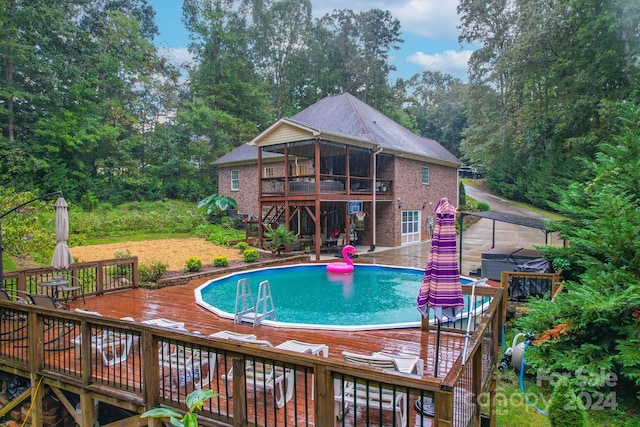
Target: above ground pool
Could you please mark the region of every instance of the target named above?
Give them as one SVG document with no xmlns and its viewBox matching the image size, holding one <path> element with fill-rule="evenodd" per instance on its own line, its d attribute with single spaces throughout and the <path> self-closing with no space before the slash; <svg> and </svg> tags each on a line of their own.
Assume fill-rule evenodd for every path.
<svg viewBox="0 0 640 427">
<path fill-rule="evenodd" d="M 284 266 L 239 272 L 209 281 L 195 290 L 196 302 L 220 317 L 233 319 L 235 310 L 237 281 L 246 277 L 249 281 L 254 300 L 257 296 L 259 283 L 267 279 L 270 285 L 277 321 L 263 320 L 262 325 L 297 328 L 349 330 L 382 329 L 420 326 L 421 316 L 415 305 L 423 275 L 422 269 L 364 264 L 357 264 L 353 273 L 339 274 L 326 272 L 326 264 L 300 264 L 293 266 Z M 462 278 L 461 283 L 471 283 L 470 279 Z"/>
</svg>

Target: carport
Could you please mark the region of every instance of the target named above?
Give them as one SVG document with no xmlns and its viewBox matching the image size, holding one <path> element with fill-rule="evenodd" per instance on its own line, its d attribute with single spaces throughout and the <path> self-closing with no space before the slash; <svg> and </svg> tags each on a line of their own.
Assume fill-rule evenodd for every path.
<svg viewBox="0 0 640 427">
<path fill-rule="evenodd" d="M 461 211 L 459 217 L 459 228 L 460 232 L 459 237 L 459 245 L 460 249 L 459 256 L 459 265 L 462 266 L 463 220 L 465 216 L 472 216 L 489 219 L 493 221 L 492 232 L 492 247 L 495 247 L 495 241 L 496 221 L 508 223 L 526 227 L 540 229 L 545 235 L 545 244 L 548 244 L 548 236 L 550 232 L 547 228 L 545 222 L 541 219 L 522 216 L 505 212 L 497 211 L 471 212 L 473 211 Z"/>
</svg>

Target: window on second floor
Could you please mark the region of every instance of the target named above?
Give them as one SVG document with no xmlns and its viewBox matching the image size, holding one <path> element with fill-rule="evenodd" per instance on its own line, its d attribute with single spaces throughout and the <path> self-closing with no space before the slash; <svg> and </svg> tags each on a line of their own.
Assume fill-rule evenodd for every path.
<svg viewBox="0 0 640 427">
<path fill-rule="evenodd" d="M 273 178 L 274 176 L 274 168 L 272 167 L 265 167 L 264 170 L 264 178 Z"/>
<path fill-rule="evenodd" d="M 239 189 L 239 171 L 237 170 L 232 170 L 231 173 L 231 190 L 234 191 L 238 191 Z"/>
<path fill-rule="evenodd" d="M 422 169 L 422 184 L 429 184 L 429 167 L 427 166 L 423 166 Z"/>
</svg>

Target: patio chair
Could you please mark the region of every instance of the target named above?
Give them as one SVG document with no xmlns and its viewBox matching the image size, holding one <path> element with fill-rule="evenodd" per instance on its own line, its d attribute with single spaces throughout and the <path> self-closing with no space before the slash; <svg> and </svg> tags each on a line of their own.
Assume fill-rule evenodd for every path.
<svg viewBox="0 0 640 427">
<path fill-rule="evenodd" d="M 245 376 L 247 388 L 261 389 L 272 393 L 276 403 L 277 408 L 281 408 L 292 398 L 293 394 L 294 371 L 268 363 L 260 362 L 254 362 L 254 360 L 246 360 L 245 365 Z M 267 347 L 274 347 L 269 341 L 263 340 L 242 338 L 235 341 Z M 233 368 L 231 368 L 227 374 L 220 377 L 225 381 L 227 396 L 233 397 L 232 388 L 228 387 L 228 382 L 233 380 Z M 233 340 L 235 338 L 227 338 Z"/>
<path fill-rule="evenodd" d="M 250 334 L 244 334 L 238 333 L 231 331 L 224 330 L 214 333 L 210 334 L 209 337 L 219 338 L 224 339 L 230 339 L 239 341 L 244 340 L 257 340 L 256 335 Z"/>
<path fill-rule="evenodd" d="M 371 384 L 367 382 L 345 381 L 341 385 L 337 382 L 337 389 L 334 397 L 335 403 L 335 413 L 340 420 L 351 404 L 361 408 L 374 409 L 380 411 L 390 411 L 394 413 L 396 427 L 406 426 L 407 414 L 407 394 L 378 383 Z M 352 364 L 365 365 L 376 368 L 391 371 L 401 372 L 398 368 L 397 358 L 386 355 L 365 355 L 343 351 L 342 356 L 344 361 Z"/>
<path fill-rule="evenodd" d="M 113 366 L 126 360 L 130 352 L 136 337 L 128 333 L 117 330 L 109 330 L 105 329 L 95 334 L 91 335 L 91 349 L 99 354 L 105 366 Z M 72 340 L 76 350 L 76 354 L 80 355 L 83 338 L 81 334 Z M 92 315 L 99 317 L 103 317 L 101 313 L 77 308 L 74 310 L 78 313 Z M 120 320 L 134 321 L 133 317 L 124 317 Z"/>
<path fill-rule="evenodd" d="M 21 341 L 27 339 L 27 329 L 28 325 L 27 321 L 28 317 L 26 313 L 11 309 L 0 309 L 0 341 Z M 11 295 L 4 289 L 0 289 L 0 301 L 19 303 L 28 303 L 28 301 L 20 297 L 15 294 Z"/>
<path fill-rule="evenodd" d="M 217 353 L 213 352 L 203 351 L 199 349 L 187 348 L 183 346 L 176 346 L 173 352 L 161 355 L 159 360 L 161 368 L 168 373 L 175 386 L 185 388 L 191 384 L 194 389 L 200 389 L 205 385 L 211 382 L 217 363 Z"/>
<path fill-rule="evenodd" d="M 43 332 L 45 351 L 55 351 L 68 350 L 74 347 L 73 341 L 69 335 L 76 329 L 76 324 L 68 322 L 67 320 L 59 318 L 55 318 L 48 316 L 44 316 L 43 322 L 44 326 Z M 61 304 L 53 297 L 48 295 L 32 294 L 27 294 L 32 304 L 48 309 L 57 310 L 68 310 L 67 304 Z"/>
</svg>

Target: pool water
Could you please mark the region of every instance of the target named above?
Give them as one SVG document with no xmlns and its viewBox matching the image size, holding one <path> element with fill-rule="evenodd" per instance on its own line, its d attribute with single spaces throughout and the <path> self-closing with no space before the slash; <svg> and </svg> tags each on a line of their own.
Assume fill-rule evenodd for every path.
<svg viewBox="0 0 640 427">
<path fill-rule="evenodd" d="M 343 274 L 328 273 L 325 264 L 301 264 L 301 265 L 270 268 L 240 272 L 207 282 L 195 291 L 197 303 L 222 317 L 234 318 L 237 281 L 242 278 L 248 278 L 255 301 L 260 281 L 269 281 L 278 322 L 267 321 L 263 323 L 274 326 L 335 329 L 374 329 L 394 327 L 412 327 L 420 324 L 421 316 L 416 307 L 416 301 L 424 271 L 418 269 L 375 265 L 356 265 L 353 273 Z M 469 283 L 470 279 L 462 279 L 462 283 Z"/>
</svg>

